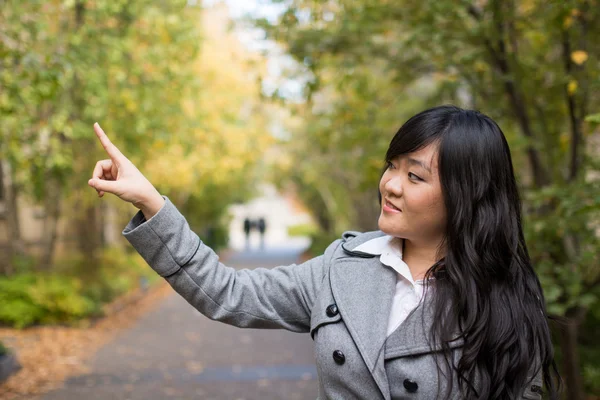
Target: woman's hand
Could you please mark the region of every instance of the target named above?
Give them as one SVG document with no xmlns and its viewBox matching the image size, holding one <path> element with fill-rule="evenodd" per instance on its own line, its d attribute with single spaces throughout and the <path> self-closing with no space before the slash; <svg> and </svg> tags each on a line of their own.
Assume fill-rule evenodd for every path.
<svg viewBox="0 0 600 400">
<path fill-rule="evenodd" d="M 160 210 L 164 203 L 164 199 L 154 187 L 132 163 L 119 150 L 115 145 L 113 145 L 98 123 L 94 123 L 94 130 L 102 145 L 110 158 L 104 160 L 98 161 L 94 169 L 92 179 L 88 180 L 88 185 L 94 188 L 98 192 L 99 198 L 103 196 L 105 192 L 114 194 L 123 200 L 129 202 L 142 211 L 147 221 Z"/>
</svg>

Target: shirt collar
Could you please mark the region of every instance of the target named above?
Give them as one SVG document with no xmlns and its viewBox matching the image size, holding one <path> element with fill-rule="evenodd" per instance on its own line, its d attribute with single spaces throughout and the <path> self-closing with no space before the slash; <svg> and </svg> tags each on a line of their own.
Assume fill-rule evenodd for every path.
<svg viewBox="0 0 600 400">
<path fill-rule="evenodd" d="M 358 251 L 366 253 L 373 255 L 381 255 L 385 252 L 391 249 L 396 249 L 396 252 L 401 258 L 402 254 L 401 250 L 396 246 L 391 246 L 393 239 L 395 238 L 389 235 L 385 235 L 370 240 L 356 247 L 353 251 Z"/>
<path fill-rule="evenodd" d="M 408 266 L 402 259 L 402 247 L 397 244 L 402 243 L 394 240 L 395 238 L 389 235 L 382 236 L 372 239 L 358 246 L 353 250 L 375 255 L 379 255 L 381 263 L 390 267 L 398 273 L 412 284 L 415 284 Z"/>
</svg>

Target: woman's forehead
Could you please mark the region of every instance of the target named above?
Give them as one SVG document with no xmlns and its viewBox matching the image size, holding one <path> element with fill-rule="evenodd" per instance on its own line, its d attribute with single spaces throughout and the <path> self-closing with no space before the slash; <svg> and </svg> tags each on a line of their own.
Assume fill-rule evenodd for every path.
<svg viewBox="0 0 600 400">
<path fill-rule="evenodd" d="M 399 161 L 402 160 L 406 160 L 410 164 L 416 165 L 421 167 L 427 170 L 433 171 L 433 169 L 437 168 L 438 152 L 438 146 L 435 144 L 431 144 L 413 152 L 398 155 L 394 159 Z"/>
</svg>

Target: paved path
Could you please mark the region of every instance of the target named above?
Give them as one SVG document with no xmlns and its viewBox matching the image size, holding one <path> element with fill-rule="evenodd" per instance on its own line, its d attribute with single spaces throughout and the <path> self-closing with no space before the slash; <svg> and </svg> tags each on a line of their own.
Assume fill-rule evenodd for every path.
<svg viewBox="0 0 600 400">
<path fill-rule="evenodd" d="M 104 346 L 95 356 L 90 374 L 68 379 L 64 388 L 47 394 L 42 400 L 81 400 L 112 399 L 148 400 L 171 399 L 260 400 L 283 399 L 315 399 L 317 394 L 316 373 L 312 340 L 308 334 L 300 334 L 279 330 L 264 330 L 242 329 L 211 321 L 192 308 L 174 292 L 129 330 L 123 332 L 112 342 Z M 226 265 L 238 268 L 249 267 L 287 265 L 296 261 L 300 249 L 279 249 L 264 252 L 237 253 L 230 256 Z"/>
</svg>

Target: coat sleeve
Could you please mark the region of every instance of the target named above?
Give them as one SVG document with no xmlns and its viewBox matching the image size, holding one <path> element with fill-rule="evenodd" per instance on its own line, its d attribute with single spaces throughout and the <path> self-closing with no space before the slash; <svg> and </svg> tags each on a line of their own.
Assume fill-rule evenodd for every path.
<svg viewBox="0 0 600 400">
<path fill-rule="evenodd" d="M 218 255 L 201 241 L 191 229 L 185 219 L 166 196 L 165 206 L 147 222 L 141 212 L 137 213 L 122 232 L 125 237 L 155 271 L 169 282 L 171 286 L 194 307 L 209 318 L 239 327 L 252 328 L 281 328 L 299 332 L 309 332 L 311 310 L 325 273 L 325 259 L 342 240 L 335 241 L 324 254 L 299 265 L 282 266 L 270 269 L 263 268 L 236 270 L 220 263 Z"/>
</svg>

